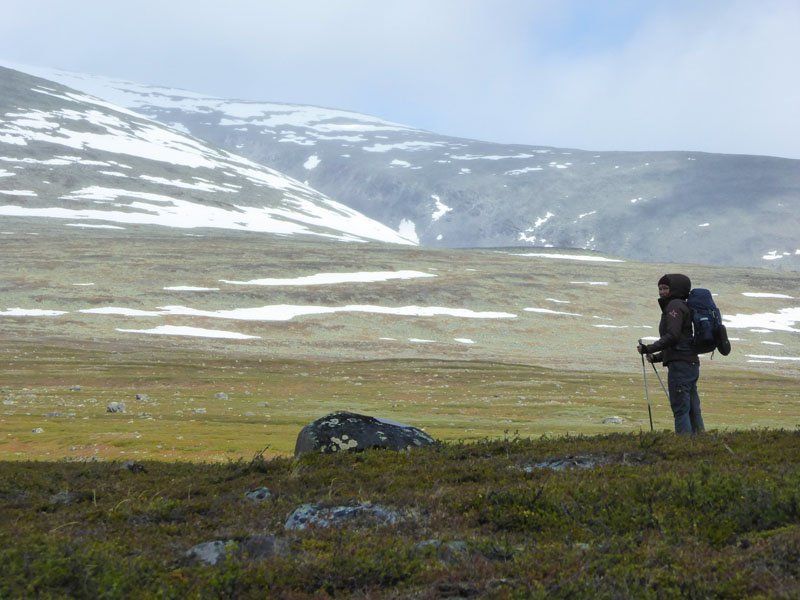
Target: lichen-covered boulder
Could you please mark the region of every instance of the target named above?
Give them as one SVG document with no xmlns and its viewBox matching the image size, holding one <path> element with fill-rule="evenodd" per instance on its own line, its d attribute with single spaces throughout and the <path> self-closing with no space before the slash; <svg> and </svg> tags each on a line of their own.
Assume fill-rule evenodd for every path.
<svg viewBox="0 0 800 600">
<path fill-rule="evenodd" d="M 371 526 L 378 526 L 393 525 L 402 520 L 402 515 L 393 509 L 370 503 L 363 503 L 350 506 L 342 506 L 324 507 L 317 504 L 304 504 L 294 510 L 285 523 L 285 530 L 304 530 L 310 527 L 321 528 L 338 527 L 350 524 L 361 524 Z"/>
<path fill-rule="evenodd" d="M 360 451 L 372 448 L 381 448 L 399 451 L 434 444 L 435 440 L 423 431 L 415 427 L 369 416 L 346 412 L 338 412 L 330 414 L 311 423 L 303 428 L 298 435 L 295 448 L 295 456 L 311 452 L 331 453 L 349 451 Z"/>
</svg>

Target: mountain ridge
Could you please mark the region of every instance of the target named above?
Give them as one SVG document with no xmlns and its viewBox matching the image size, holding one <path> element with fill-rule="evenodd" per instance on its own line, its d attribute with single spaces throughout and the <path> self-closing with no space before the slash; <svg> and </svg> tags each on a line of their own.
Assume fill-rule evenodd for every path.
<svg viewBox="0 0 800 600">
<path fill-rule="evenodd" d="M 6 202 L 0 209 L 0 214 L 10 216 L 41 217 L 169 226 L 181 228 L 218 227 L 284 235 L 313 235 L 349 241 L 375 241 L 412 244 L 393 231 L 284 174 L 191 137 L 128 110 L 52 82 L 0 67 L 0 166 L 0 193 Z"/>
<path fill-rule="evenodd" d="M 641 260 L 800 269 L 800 244 L 795 233 L 800 225 L 800 161 L 788 158 L 681 151 L 636 152 L 587 150 L 489 142 L 442 135 L 355 112 L 293 104 L 222 99 L 160 86 L 145 86 L 113 79 L 41 69 L 55 79 L 109 97 L 156 120 L 180 128 L 198 138 L 289 174 L 423 245 L 434 247 L 574 247 Z"/>
</svg>

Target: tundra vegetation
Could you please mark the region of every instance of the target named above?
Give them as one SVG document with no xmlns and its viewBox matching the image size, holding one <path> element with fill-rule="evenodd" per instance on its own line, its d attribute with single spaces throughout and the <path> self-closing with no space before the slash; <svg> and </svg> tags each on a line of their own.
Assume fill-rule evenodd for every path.
<svg viewBox="0 0 800 600">
<path fill-rule="evenodd" d="M 731 358 L 704 362 L 701 390 L 708 434 L 694 438 L 675 438 L 668 403 L 649 370 L 656 433 L 650 433 L 635 340 L 656 324 L 655 282 L 664 271 L 685 270 L 717 293 L 725 314 L 781 314 L 800 288 L 797 274 L 758 270 L 572 261 L 512 256 L 505 251 L 438 250 L 305 242 L 203 231 L 204 238 L 178 237 L 148 228 L 70 236 L 52 222 L 34 226 L 9 218 L 0 251 L 25 261 L 0 261 L 1 308 L 64 311 L 57 316 L 0 316 L 0 597 L 10 597 L 510 597 L 797 597 L 800 553 L 798 443 L 800 383 L 796 361 L 772 359 L 750 364 L 747 354 L 798 357 L 797 334 L 782 323 L 738 328 Z M 419 426 L 442 444 L 409 452 L 380 451 L 291 457 L 297 433 L 309 422 L 340 409 Z M 278 321 L 219 319 L 208 312 L 275 305 L 314 306 L 430 306 L 513 313 L 516 318 L 484 319 L 340 313 Z M 404 269 L 432 273 L 437 277 L 373 283 L 268 288 L 220 282 L 362 271 L 383 272 Z M 371 505 L 396 516 L 384 522 L 358 518 L 336 527 L 285 528 L 291 514 L 304 504 L 330 509 Z M 237 341 L 128 333 L 165 324 L 232 331 L 257 337 Z M 204 311 L 205 316 L 86 313 L 86 309 L 117 307 L 153 312 L 177 304 Z M 220 289 L 204 292 L 166 289 L 180 285 Z M 193 548 L 210 543 L 215 560 Z"/>
</svg>

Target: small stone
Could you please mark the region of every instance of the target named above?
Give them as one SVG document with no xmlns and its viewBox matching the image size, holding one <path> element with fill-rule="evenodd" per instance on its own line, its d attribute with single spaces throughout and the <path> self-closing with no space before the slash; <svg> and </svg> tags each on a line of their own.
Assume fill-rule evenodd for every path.
<svg viewBox="0 0 800 600">
<path fill-rule="evenodd" d="M 137 393 L 134 398 L 138 401 L 142 401 L 144 402 L 149 400 L 149 396 L 146 394 Z"/>
<path fill-rule="evenodd" d="M 610 416 L 610 417 L 603 418 L 602 423 L 607 424 L 621 424 L 624 422 L 624 418 L 623 418 L 616 416 Z"/>
<path fill-rule="evenodd" d="M 139 463 L 135 461 L 130 460 L 126 461 L 122 464 L 122 468 L 127 470 L 133 473 L 139 473 L 146 472 L 146 468 Z"/>
<path fill-rule="evenodd" d="M 69 388 L 69 390 L 75 392 L 83 390 L 81 389 L 83 388 L 79 385 L 74 385 Z"/>
<path fill-rule="evenodd" d="M 53 505 L 68 505 L 79 499 L 79 497 L 77 494 L 67 491 L 62 491 L 50 496 L 49 503 Z"/>
<path fill-rule="evenodd" d="M 186 552 L 185 556 L 190 559 L 199 561 L 209 565 L 216 565 L 226 554 L 226 550 L 228 542 L 221 540 L 217 540 L 199 544 L 193 547 Z"/>
<path fill-rule="evenodd" d="M 205 408 L 197 408 L 192 411 L 196 414 L 205 414 L 207 413 L 207 409 Z"/>
<path fill-rule="evenodd" d="M 468 556 L 468 548 L 466 542 L 458 540 L 457 541 L 443 542 L 437 539 L 430 539 L 416 544 L 415 548 L 419 550 L 424 550 L 430 547 L 434 548 L 438 557 L 442 560 L 448 562 L 453 562 L 464 558 Z"/>
<path fill-rule="evenodd" d="M 264 487 L 260 487 L 253 490 L 246 492 L 245 495 L 246 498 L 254 502 L 261 502 L 270 498 L 272 494 L 268 488 Z"/>
<path fill-rule="evenodd" d="M 215 394 L 215 398 L 219 400 L 228 400 L 229 398 L 228 394 L 223 392 L 219 392 Z"/>
<path fill-rule="evenodd" d="M 32 429 L 32 433 L 37 434 L 39 434 L 44 433 L 44 429 L 40 427 L 39 427 Z"/>
<path fill-rule="evenodd" d="M 108 413 L 125 413 L 125 407 L 124 403 L 116 402 L 110 402 L 106 409 Z"/>
</svg>

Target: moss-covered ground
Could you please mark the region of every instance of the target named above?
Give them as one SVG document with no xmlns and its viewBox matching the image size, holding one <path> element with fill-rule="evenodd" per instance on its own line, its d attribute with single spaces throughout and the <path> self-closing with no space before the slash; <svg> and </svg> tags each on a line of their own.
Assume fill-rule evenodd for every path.
<svg viewBox="0 0 800 600">
<path fill-rule="evenodd" d="M 370 451 L 358 454 L 326 455 L 204 463 L 142 461 L 145 472 L 132 472 L 117 462 L 0 462 L 0 598 L 59 597 L 96 598 L 151 597 L 303 598 L 310 597 L 406 598 L 473 597 L 697 598 L 798 597 L 800 590 L 800 437 L 796 431 L 752 430 L 680 438 L 670 433 L 518 438 L 446 444 L 407 453 Z M 400 524 L 384 527 L 361 525 L 336 529 L 314 529 L 297 533 L 284 531 L 285 518 L 301 503 L 342 505 L 368 501 L 392 507 L 407 515 Z M 241 540 L 256 534 L 271 534 L 290 541 L 290 553 L 257 561 L 235 553 L 213 566 L 188 561 L 184 553 L 195 544 L 213 540 Z M 594 468 L 557 471 L 534 466 L 544 460 L 571 456 L 592 457 L 602 464 Z M 267 486 L 274 495 L 263 503 L 252 503 L 243 494 L 258 486 Z M 442 553 L 420 541 L 464 542 L 459 552 Z"/>
</svg>

